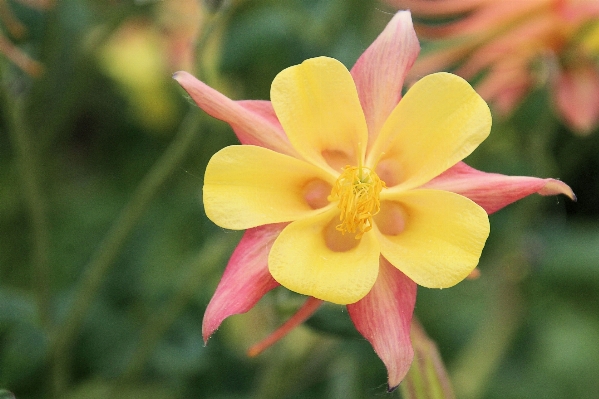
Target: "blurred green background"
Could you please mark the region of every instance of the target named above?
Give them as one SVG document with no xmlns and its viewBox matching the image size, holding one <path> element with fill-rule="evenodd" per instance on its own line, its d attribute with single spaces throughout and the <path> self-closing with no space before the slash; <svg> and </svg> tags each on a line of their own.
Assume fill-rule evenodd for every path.
<svg viewBox="0 0 599 399">
<path fill-rule="evenodd" d="M 380 2 L 359 0 L 204 0 L 59 0 L 37 9 L 17 1 L 0 1 L 27 30 L 22 36 L 11 33 L 3 10 L 3 35 L 43 67 L 41 75 L 31 76 L 1 55 L 0 180 L 0 387 L 20 398 L 359 398 L 402 397 L 399 391 L 386 395 L 386 370 L 370 346 L 354 329 L 343 306 L 324 305 L 310 321 L 255 359 L 246 357 L 245 350 L 279 325 L 303 302 L 300 296 L 279 288 L 268 294 L 250 313 L 227 319 L 204 348 L 201 335 L 202 315 L 240 234 L 213 226 L 202 211 L 201 194 L 204 167 L 213 152 L 237 141 L 229 126 L 202 113 L 170 77 L 175 70 L 186 69 L 233 99 L 267 99 L 271 81 L 280 70 L 314 56 L 328 55 L 350 66 L 382 30 L 394 12 Z M 492 231 L 480 263 L 481 277 L 446 290 L 419 289 L 415 312 L 431 338 L 437 342 L 458 398 L 599 398 L 599 137 L 599 131 L 583 138 L 573 135 L 553 116 L 546 90 L 540 86 L 510 119 L 494 117 L 492 136 L 467 160 L 470 165 L 489 172 L 559 178 L 568 183 L 579 197 L 576 204 L 563 197 L 530 196 L 490 216 Z"/>
</svg>

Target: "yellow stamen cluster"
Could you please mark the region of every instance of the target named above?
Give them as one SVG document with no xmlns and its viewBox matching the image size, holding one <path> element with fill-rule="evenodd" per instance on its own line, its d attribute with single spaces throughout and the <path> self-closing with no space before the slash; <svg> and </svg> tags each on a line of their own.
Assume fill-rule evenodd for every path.
<svg viewBox="0 0 599 399">
<path fill-rule="evenodd" d="M 373 216 L 377 214 L 380 210 L 380 204 L 379 195 L 385 184 L 377 175 L 374 171 L 366 167 L 354 167 L 347 165 L 337 180 L 328 198 L 329 201 L 338 201 L 338 207 L 341 211 L 340 216 L 341 223 L 335 228 L 343 234 L 347 232 L 356 234 L 355 238 L 360 239 L 364 233 L 372 229 L 373 221 Z"/>
</svg>

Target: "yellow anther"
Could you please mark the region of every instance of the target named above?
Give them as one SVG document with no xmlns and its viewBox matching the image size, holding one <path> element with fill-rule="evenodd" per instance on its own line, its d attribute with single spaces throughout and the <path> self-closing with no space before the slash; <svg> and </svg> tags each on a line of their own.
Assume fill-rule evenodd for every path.
<svg viewBox="0 0 599 399">
<path fill-rule="evenodd" d="M 360 239 L 364 233 L 370 230 L 373 224 L 373 216 L 377 214 L 380 210 L 380 203 L 379 196 L 381 191 L 385 184 L 377 175 L 374 171 L 366 167 L 354 167 L 347 165 L 337 180 L 328 198 L 329 201 L 338 201 L 338 207 L 341 211 L 340 216 L 341 223 L 335 228 L 343 234 L 347 232 L 356 234 L 355 238 Z"/>
</svg>

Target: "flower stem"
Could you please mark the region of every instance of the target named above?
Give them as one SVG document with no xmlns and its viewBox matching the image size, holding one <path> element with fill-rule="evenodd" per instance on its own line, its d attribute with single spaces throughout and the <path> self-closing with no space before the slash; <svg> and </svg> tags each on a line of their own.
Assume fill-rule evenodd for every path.
<svg viewBox="0 0 599 399">
<path fill-rule="evenodd" d="M 184 119 L 177 135 L 166 151 L 140 183 L 128 204 L 125 207 L 91 258 L 76 289 L 72 303 L 72 307 L 65 320 L 54 332 L 51 343 L 51 352 L 57 369 L 63 369 L 67 367 L 66 362 L 69 356 L 70 347 L 80 328 L 86 314 L 103 281 L 133 229 L 158 191 L 172 173 L 183 160 L 191 148 L 196 137 L 200 119 L 203 115 L 193 108 Z M 67 381 L 59 381 L 66 375 L 63 371 L 55 370 L 55 388 L 59 393 Z"/>
<path fill-rule="evenodd" d="M 24 199 L 28 210 L 33 232 L 32 254 L 33 276 L 33 285 L 41 324 L 46 328 L 50 328 L 49 306 L 50 302 L 50 273 L 48 256 L 49 250 L 49 243 L 48 224 L 46 212 L 46 204 L 39 183 L 39 175 L 35 158 L 36 152 L 32 145 L 28 128 L 25 123 L 23 104 L 22 98 L 12 99 L 8 98 L 10 93 L 5 93 L 4 99 L 6 119 L 10 125 L 8 129 L 11 135 L 11 139 L 16 151 L 16 159 L 22 183 Z"/>
<path fill-rule="evenodd" d="M 524 310 L 521 295 L 516 281 L 512 281 L 501 272 L 507 264 L 501 264 L 498 269 L 488 272 L 496 274 L 495 278 L 500 281 L 493 294 L 492 307 L 488 310 L 488 315 L 465 347 L 459 355 L 451 369 L 451 376 L 458 397 L 463 398 L 474 399 L 482 397 L 490 377 L 496 369 L 510 347 L 516 333 L 522 322 Z M 516 259 L 507 259 L 510 264 L 517 263 Z M 523 264 L 516 267 L 523 268 Z"/>
<path fill-rule="evenodd" d="M 177 319 L 188 303 L 196 294 L 205 282 L 205 277 L 212 272 L 215 267 L 222 264 L 223 258 L 228 254 L 233 242 L 232 238 L 238 239 L 237 235 L 229 234 L 225 235 L 219 234 L 207 240 L 197 255 L 184 268 L 184 276 L 175 295 L 160 309 L 155 312 L 142 330 L 139 341 L 126 369 L 115 385 L 116 389 L 132 379 L 140 372 L 162 337 Z"/>
<path fill-rule="evenodd" d="M 252 346 L 247 352 L 248 356 L 253 357 L 258 355 L 289 333 L 289 332 L 309 318 L 320 306 L 324 302 L 313 297 L 309 297 L 299 310 L 295 314 L 276 330 L 263 340 Z"/>
<path fill-rule="evenodd" d="M 149 205 L 154 196 L 190 150 L 201 120 L 205 115 L 193 108 L 186 115 L 175 138 L 169 147 L 138 186 L 132 198 L 123 210 L 94 254 L 86 267 L 83 275 L 75 291 L 72 308 L 67 315 L 66 320 L 55 330 L 50 343 L 50 351 L 54 364 L 54 392 L 57 398 L 68 384 L 68 364 L 70 357 L 70 347 L 82 324 L 86 314 L 104 279 L 133 229 Z M 201 58 L 212 32 L 224 13 L 220 12 L 208 20 L 196 45 L 197 58 Z M 196 65 L 196 75 L 199 69 Z"/>
</svg>

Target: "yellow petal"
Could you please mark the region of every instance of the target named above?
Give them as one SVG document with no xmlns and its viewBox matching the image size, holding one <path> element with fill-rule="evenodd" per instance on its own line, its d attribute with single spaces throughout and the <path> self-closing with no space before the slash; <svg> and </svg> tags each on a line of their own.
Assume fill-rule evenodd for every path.
<svg viewBox="0 0 599 399">
<path fill-rule="evenodd" d="M 476 267 L 489 232 L 489 223 L 487 214 L 481 207 L 467 198 L 457 194 L 440 190 L 418 189 L 397 194 L 392 197 L 386 196 L 385 200 L 392 200 L 396 208 L 401 208 L 403 212 L 395 212 L 395 216 L 401 215 L 405 218 L 402 228 L 397 230 L 395 235 L 384 234 L 384 230 L 389 231 L 388 226 L 377 230 L 382 254 L 387 260 L 419 285 L 431 288 L 444 288 L 453 286 L 465 278 Z M 385 217 L 382 210 L 379 217 Z"/>
<path fill-rule="evenodd" d="M 488 106 L 466 81 L 459 77 L 448 73 L 436 73 L 425 77 L 419 81 L 410 89 L 390 115 L 383 127 L 368 156 L 367 165 L 372 166 L 379 164 L 377 171 L 381 177 L 386 176 L 387 187 L 398 186 L 397 190 L 417 187 L 429 181 L 470 154 L 489 135 L 491 124 L 491 115 Z"/>
<path fill-rule="evenodd" d="M 372 231 L 365 234 L 360 240 L 356 240 L 353 235 L 346 234 L 342 240 L 355 240 L 348 250 L 334 251 L 327 244 L 326 235 L 337 234 L 340 238 L 342 234 L 334 229 L 338 221 L 338 211 L 332 210 L 293 222 L 284 229 L 276 240 L 269 254 L 269 269 L 274 279 L 282 285 L 295 292 L 338 304 L 354 303 L 361 299 L 370 291 L 378 276 L 380 249 L 375 235 Z"/>
<path fill-rule="evenodd" d="M 364 154 L 367 143 L 367 130 L 365 118 L 359 100 L 355 84 L 349 72 L 341 62 L 331 58 L 320 57 L 306 60 L 302 64 L 290 67 L 280 72 L 274 79 L 271 89 L 271 101 L 277 115 L 290 141 L 295 148 L 307 161 L 338 173 L 345 164 L 358 165 L 364 158 Z"/>
<path fill-rule="evenodd" d="M 266 224 L 291 221 L 314 212 L 314 207 L 310 207 L 308 190 L 317 181 L 327 184 L 334 184 L 334 179 L 320 169 L 304 161 L 258 146 L 243 145 L 226 147 L 215 154 L 208 163 L 204 179 L 203 200 L 207 216 L 216 224 L 224 228 L 233 229 L 244 229 Z"/>
</svg>

